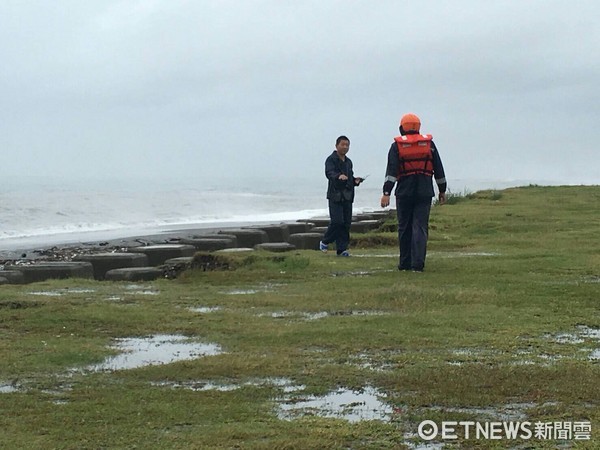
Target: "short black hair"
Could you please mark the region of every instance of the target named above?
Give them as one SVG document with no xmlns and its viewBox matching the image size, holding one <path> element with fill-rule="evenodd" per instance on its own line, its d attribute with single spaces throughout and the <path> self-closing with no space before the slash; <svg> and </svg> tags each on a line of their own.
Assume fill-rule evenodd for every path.
<svg viewBox="0 0 600 450">
<path fill-rule="evenodd" d="M 344 140 L 350 142 L 349 138 L 343 134 L 336 139 L 336 147 L 340 142 L 340 141 Z"/>
</svg>

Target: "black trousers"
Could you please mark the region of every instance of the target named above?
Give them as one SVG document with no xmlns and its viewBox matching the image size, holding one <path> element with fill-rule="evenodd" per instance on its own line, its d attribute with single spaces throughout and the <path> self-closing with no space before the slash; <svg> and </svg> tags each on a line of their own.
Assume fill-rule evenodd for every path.
<svg viewBox="0 0 600 450">
<path fill-rule="evenodd" d="M 396 198 L 398 226 L 398 237 L 400 253 L 399 264 L 398 268 L 401 270 L 407 270 L 411 269 L 420 271 L 424 269 L 428 236 L 428 225 L 431 206 L 431 198 L 402 199 Z"/>
<path fill-rule="evenodd" d="M 352 218 L 352 202 L 347 201 L 335 202 L 329 199 L 329 205 L 330 223 L 326 231 L 322 240 L 323 243 L 328 244 L 334 242 L 336 243 L 336 249 L 337 255 L 348 249 L 350 234 L 350 230 Z"/>
</svg>

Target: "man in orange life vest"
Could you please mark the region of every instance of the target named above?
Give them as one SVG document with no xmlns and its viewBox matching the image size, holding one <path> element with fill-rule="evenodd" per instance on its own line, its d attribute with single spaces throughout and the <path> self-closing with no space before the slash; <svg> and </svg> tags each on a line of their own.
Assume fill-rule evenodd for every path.
<svg viewBox="0 0 600 450">
<path fill-rule="evenodd" d="M 420 272 L 424 270 L 428 235 L 428 225 L 431 206 L 431 200 L 434 195 L 432 177 L 435 177 L 439 192 L 439 204 L 445 203 L 447 186 L 442 162 L 431 136 L 419 134 L 421 125 L 420 120 L 415 114 L 409 113 L 402 116 L 399 129 L 401 136 L 396 137 L 389 151 L 385 182 L 383 186 L 383 195 L 381 199 L 381 207 L 387 207 L 390 203 L 390 193 L 397 182 L 395 192 L 398 223 L 398 236 L 400 252 L 398 270 L 410 270 Z"/>
</svg>

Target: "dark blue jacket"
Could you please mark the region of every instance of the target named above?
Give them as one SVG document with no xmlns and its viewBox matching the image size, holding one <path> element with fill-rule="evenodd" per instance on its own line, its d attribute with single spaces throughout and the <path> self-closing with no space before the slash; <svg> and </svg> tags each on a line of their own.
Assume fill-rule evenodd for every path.
<svg viewBox="0 0 600 450">
<path fill-rule="evenodd" d="M 340 159 L 337 152 L 335 151 L 325 160 L 325 174 L 328 180 L 327 199 L 337 202 L 346 201 L 353 202 L 355 193 L 355 180 L 352 161 L 346 156 L 344 162 Z M 349 179 L 345 181 L 339 180 L 340 174 L 345 174 Z"/>
</svg>

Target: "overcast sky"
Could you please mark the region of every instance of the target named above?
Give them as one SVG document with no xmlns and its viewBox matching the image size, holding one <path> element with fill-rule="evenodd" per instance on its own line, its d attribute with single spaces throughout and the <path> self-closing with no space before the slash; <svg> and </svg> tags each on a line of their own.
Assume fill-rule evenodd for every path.
<svg viewBox="0 0 600 450">
<path fill-rule="evenodd" d="M 453 179 L 506 180 L 545 180 L 569 183 L 600 183 L 600 24 L 600 3 L 596 0 L 507 0 L 503 1 L 457 0 L 314 1 L 56 0 L 0 0 L 0 143 L 2 150 L 1 177 L 34 177 L 53 174 L 62 178 L 142 175 L 211 181 L 237 178 L 241 184 L 249 178 L 322 180 L 324 159 L 334 148 L 335 138 L 343 133 L 351 138 L 350 154 L 358 175 L 370 173 L 375 184 L 383 181 L 387 153 L 403 113 L 412 111 L 422 117 L 422 131 L 433 134 L 451 184 Z"/>
</svg>

